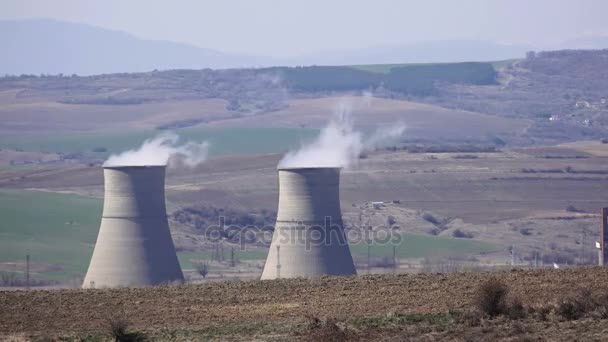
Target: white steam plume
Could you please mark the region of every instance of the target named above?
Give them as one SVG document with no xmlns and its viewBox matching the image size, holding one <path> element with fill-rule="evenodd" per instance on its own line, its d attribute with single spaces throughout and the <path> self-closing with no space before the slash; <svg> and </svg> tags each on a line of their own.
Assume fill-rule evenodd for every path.
<svg viewBox="0 0 608 342">
<path fill-rule="evenodd" d="M 103 165 L 108 167 L 117 166 L 145 166 L 167 165 L 171 160 L 173 156 L 186 166 L 193 167 L 207 160 L 209 143 L 205 142 L 200 143 L 192 142 L 187 142 L 183 144 L 178 144 L 179 140 L 179 135 L 169 132 L 160 134 L 153 138 L 146 140 L 139 148 L 126 151 L 109 157 Z"/>
<path fill-rule="evenodd" d="M 303 146 L 298 150 L 288 152 L 279 163 L 278 168 L 317 167 L 342 167 L 347 168 L 356 164 L 361 154 L 368 150 L 385 146 L 401 136 L 405 129 L 405 125 L 401 123 L 394 124 L 387 128 L 381 128 L 372 133 L 369 137 L 365 137 L 362 133 L 354 129 L 351 115 L 352 103 L 342 100 L 338 105 L 333 117 L 321 131 L 318 137 L 311 143 Z"/>
</svg>

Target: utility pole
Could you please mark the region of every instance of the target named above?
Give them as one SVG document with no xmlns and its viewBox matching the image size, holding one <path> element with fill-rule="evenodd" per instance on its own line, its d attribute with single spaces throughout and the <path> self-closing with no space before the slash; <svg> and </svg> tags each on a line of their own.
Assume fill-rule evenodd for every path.
<svg viewBox="0 0 608 342">
<path fill-rule="evenodd" d="M 235 255 L 234 248 L 232 245 L 231 250 L 231 267 L 235 267 Z"/>
<path fill-rule="evenodd" d="M 371 265 L 370 261 L 371 257 L 371 240 L 369 234 L 371 230 L 371 228 L 367 228 L 367 270 L 367 274 L 370 274 L 371 272 Z"/>
<path fill-rule="evenodd" d="M 608 224 L 607 220 L 608 214 L 608 208 L 602 208 L 601 213 L 601 220 L 602 220 L 600 228 L 600 233 L 601 231 L 600 238 L 601 236 L 600 242 L 601 262 L 601 266 L 605 266 L 607 258 L 606 243 L 608 240 L 607 232 L 608 228 Z"/>
<path fill-rule="evenodd" d="M 603 266 L 603 259 L 602 248 L 602 244 L 600 241 L 596 241 L 596 248 L 598 251 L 598 266 Z"/>
<path fill-rule="evenodd" d="M 30 256 L 28 253 L 26 256 L 26 287 L 29 291 L 30 287 Z"/>
<path fill-rule="evenodd" d="M 224 243 L 220 242 L 220 257 L 222 262 L 225 261 L 225 257 L 223 244 Z"/>
<path fill-rule="evenodd" d="M 585 251 L 585 242 L 586 234 L 586 230 L 583 226 L 583 229 L 581 235 L 581 265 L 582 265 L 586 264 Z"/>
<path fill-rule="evenodd" d="M 396 257 L 396 246 L 394 245 L 392 246 L 393 254 L 393 273 L 396 273 L 397 268 Z"/>
<path fill-rule="evenodd" d="M 280 246 L 277 245 L 276 247 L 277 251 L 277 263 L 276 267 L 277 271 L 276 270 L 277 278 L 278 279 L 280 279 L 280 271 L 281 267 L 280 260 Z"/>
<path fill-rule="evenodd" d="M 513 244 L 511 247 L 511 266 L 514 267 L 515 265 L 515 249 Z"/>
</svg>

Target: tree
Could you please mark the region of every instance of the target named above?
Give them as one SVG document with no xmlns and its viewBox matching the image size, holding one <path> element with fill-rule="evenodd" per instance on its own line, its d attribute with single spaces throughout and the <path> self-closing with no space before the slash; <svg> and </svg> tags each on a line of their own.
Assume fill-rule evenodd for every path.
<svg viewBox="0 0 608 342">
<path fill-rule="evenodd" d="M 526 54 L 526 59 L 528 60 L 532 60 L 536 58 L 536 54 L 535 51 L 528 51 Z"/>
</svg>

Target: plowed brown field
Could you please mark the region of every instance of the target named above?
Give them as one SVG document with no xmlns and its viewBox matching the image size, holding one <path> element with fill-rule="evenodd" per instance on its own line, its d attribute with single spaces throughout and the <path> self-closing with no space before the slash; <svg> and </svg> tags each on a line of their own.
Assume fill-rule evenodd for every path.
<svg viewBox="0 0 608 342">
<path fill-rule="evenodd" d="M 82 336 L 88 334 L 103 334 L 108 318 L 119 315 L 128 318 L 134 329 L 147 332 L 153 336 L 160 334 L 168 339 L 167 331 L 181 331 L 200 332 L 210 338 L 265 339 L 286 338 L 305 321 L 307 316 L 332 317 L 345 324 L 354 320 L 398 314 L 436 314 L 468 310 L 478 286 L 492 277 L 497 277 L 509 285 L 512 294 L 518 296 L 525 305 L 540 305 L 586 290 L 596 293 L 608 291 L 608 271 L 600 268 L 574 268 L 559 270 L 535 270 L 500 272 L 366 276 L 343 278 L 328 277 L 315 280 L 288 280 L 227 282 L 193 285 L 114 289 L 9 291 L 0 292 L 0 336 Z M 591 339 L 604 333 L 608 321 L 599 319 L 595 321 L 557 322 L 547 327 L 538 322 L 526 322 L 527 326 L 534 327 L 538 338 L 564 338 L 580 327 Z M 439 338 L 466 338 L 457 328 L 451 333 L 460 335 L 428 335 L 432 330 L 420 336 Z M 212 336 L 206 335 L 214 328 Z M 494 325 L 504 324 L 495 320 Z M 550 336 L 540 335 L 551 332 Z"/>
</svg>

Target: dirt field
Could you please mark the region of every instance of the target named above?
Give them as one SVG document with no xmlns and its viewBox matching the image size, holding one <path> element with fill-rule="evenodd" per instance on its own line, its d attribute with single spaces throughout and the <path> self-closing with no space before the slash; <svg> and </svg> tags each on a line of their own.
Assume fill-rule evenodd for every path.
<svg viewBox="0 0 608 342">
<path fill-rule="evenodd" d="M 583 319 L 571 321 L 550 317 L 545 320 L 526 318 L 514 322 L 505 318 L 482 320 L 480 326 L 468 326 L 459 320 L 442 320 L 470 310 L 479 286 L 494 276 L 509 285 L 511 295 L 518 297 L 527 308 L 551 303 L 586 290 L 592 293 L 607 293 L 608 270 L 596 268 L 576 268 L 578 269 L 437 274 L 366 276 L 343 278 L 323 278 L 316 280 L 293 280 L 226 282 L 181 286 L 167 286 L 133 289 L 94 290 L 16 291 L 0 292 L 0 337 L 21 336 L 71 336 L 104 335 L 106 320 L 119 315 L 131 322 L 134 330 L 142 331 L 161 340 L 240 339 L 245 340 L 283 340 L 289 338 L 308 339 L 307 316 L 323 318 L 332 317 L 350 332 L 352 338 L 379 339 L 388 338 L 438 340 L 481 340 L 485 338 L 507 337 L 516 333 L 515 337 L 546 340 L 570 340 L 574 337 L 598 339 L 606 332 L 606 319 Z"/>
<path fill-rule="evenodd" d="M 519 134 L 532 124 L 528 120 L 505 118 L 472 112 L 441 108 L 437 106 L 406 101 L 389 99 L 339 96 L 305 99 L 293 99 L 289 101 L 287 109 L 254 115 L 228 111 L 224 100 L 216 99 L 194 100 L 176 100 L 130 105 L 90 105 L 57 103 L 55 99 L 35 98 L 15 98 L 15 91 L 2 91 L 0 95 L 0 131 L 7 135 L 52 135 L 85 132 L 108 132 L 112 133 L 139 130 L 153 130 L 158 126 L 191 120 L 198 123 L 199 127 L 220 128 L 236 128 L 240 127 L 269 128 L 301 127 L 318 128 L 323 126 L 341 104 L 352 111 L 353 120 L 357 125 L 371 127 L 402 122 L 408 126 L 408 138 L 438 139 L 448 137 L 452 139 L 483 139 L 491 135 Z"/>
</svg>

